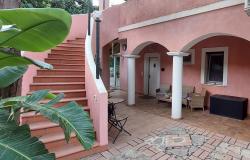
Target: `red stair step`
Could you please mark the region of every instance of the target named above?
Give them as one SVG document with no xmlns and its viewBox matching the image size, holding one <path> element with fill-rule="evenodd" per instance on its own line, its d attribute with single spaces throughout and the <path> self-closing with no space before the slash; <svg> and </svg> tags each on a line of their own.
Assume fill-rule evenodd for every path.
<svg viewBox="0 0 250 160">
<path fill-rule="evenodd" d="M 84 70 L 70 69 L 56 69 L 48 70 L 44 69 L 41 69 L 37 70 L 37 75 L 40 76 L 41 76 L 58 75 L 56 76 L 62 75 L 60 76 L 65 75 L 65 76 L 68 75 L 74 76 L 81 75 L 85 75 L 85 71 Z"/>
<path fill-rule="evenodd" d="M 85 69 L 85 64 L 53 64 L 54 69 L 76 69 L 81 70 Z"/>
<path fill-rule="evenodd" d="M 48 58 L 56 59 L 54 58 L 61 59 L 59 58 L 64 59 L 79 59 L 83 60 L 85 57 L 83 53 L 79 54 L 48 54 Z"/>
<path fill-rule="evenodd" d="M 30 111 L 32 112 L 23 113 L 21 116 L 22 120 L 22 124 L 29 124 L 37 122 L 44 122 L 49 121 L 48 119 L 39 113 L 36 114 L 35 111 Z M 90 111 L 89 107 L 83 107 L 85 111 L 89 113 L 90 115 Z"/>
<path fill-rule="evenodd" d="M 85 60 L 83 59 L 65 59 L 59 58 L 61 59 L 55 58 L 46 58 L 45 61 L 46 62 L 53 65 L 54 63 L 57 64 L 84 64 L 85 62 Z"/>
<path fill-rule="evenodd" d="M 83 76 L 66 75 L 61 76 L 55 75 L 57 76 L 52 75 L 48 76 L 46 75 L 44 76 L 37 76 L 33 77 L 33 82 L 36 83 L 46 83 L 61 82 L 83 82 L 85 81 L 85 77 Z"/>
<path fill-rule="evenodd" d="M 81 89 L 85 89 L 85 83 L 81 82 L 68 82 L 60 83 L 54 82 L 56 83 L 32 83 L 30 86 L 31 91 L 46 89 L 55 90 L 64 90 Z"/>
</svg>

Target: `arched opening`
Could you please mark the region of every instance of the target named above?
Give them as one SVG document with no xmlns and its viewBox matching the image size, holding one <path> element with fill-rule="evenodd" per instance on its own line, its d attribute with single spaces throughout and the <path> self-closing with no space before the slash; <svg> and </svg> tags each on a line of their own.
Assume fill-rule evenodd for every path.
<svg viewBox="0 0 250 160">
<path fill-rule="evenodd" d="M 171 64 L 171 58 L 165 53 L 168 51 L 167 48 L 162 45 L 158 43 L 152 42 L 145 42 L 137 47 L 133 52 L 134 55 L 139 55 L 140 57 L 136 59 L 136 66 L 135 64 L 136 74 L 135 76 L 136 80 L 136 92 L 139 94 L 154 97 L 156 96 L 156 89 L 160 89 L 159 88 L 166 83 L 170 84 L 171 75 L 166 75 L 166 70 L 171 68 L 167 66 L 167 64 Z M 170 78 L 168 82 L 164 82 L 167 76 L 168 77 Z"/>
<path fill-rule="evenodd" d="M 211 33 L 199 37 L 193 40 L 183 47 L 181 50 L 185 52 L 192 49 L 194 53 L 191 58 L 194 59 L 194 63 L 184 65 L 183 78 L 183 84 L 185 85 L 195 86 L 196 92 L 200 92 L 204 88 L 208 93 L 205 100 L 205 106 L 210 107 L 210 95 L 218 94 L 232 96 L 250 98 L 249 90 L 250 86 L 247 84 L 250 80 L 250 69 L 249 71 L 250 65 L 249 61 L 250 57 L 250 41 L 244 39 L 239 37 L 227 34 L 217 33 Z M 248 105 L 248 115 L 250 112 L 250 108 Z"/>
</svg>

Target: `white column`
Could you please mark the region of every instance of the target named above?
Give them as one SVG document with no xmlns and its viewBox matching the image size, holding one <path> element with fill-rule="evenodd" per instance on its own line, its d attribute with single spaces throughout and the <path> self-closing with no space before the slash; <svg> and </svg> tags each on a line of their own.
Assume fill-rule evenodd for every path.
<svg viewBox="0 0 250 160">
<path fill-rule="evenodd" d="M 182 89 L 183 71 L 183 56 L 188 56 L 189 54 L 190 53 L 174 52 L 168 52 L 167 54 L 171 56 L 173 56 L 173 65 L 172 82 L 172 111 L 171 118 L 174 119 L 181 119 L 182 117 Z"/>
<path fill-rule="evenodd" d="M 128 105 L 135 105 L 135 59 L 138 58 L 139 58 L 139 56 L 133 55 L 125 55 L 124 57 L 128 58 L 127 59 L 127 72 L 128 94 Z"/>
</svg>

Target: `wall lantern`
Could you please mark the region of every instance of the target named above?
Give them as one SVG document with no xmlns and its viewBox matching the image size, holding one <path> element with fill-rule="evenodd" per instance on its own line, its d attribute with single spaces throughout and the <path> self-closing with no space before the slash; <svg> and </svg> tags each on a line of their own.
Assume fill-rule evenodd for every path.
<svg viewBox="0 0 250 160">
<path fill-rule="evenodd" d="M 122 44 L 122 50 L 125 51 L 127 50 L 127 44 Z"/>
</svg>

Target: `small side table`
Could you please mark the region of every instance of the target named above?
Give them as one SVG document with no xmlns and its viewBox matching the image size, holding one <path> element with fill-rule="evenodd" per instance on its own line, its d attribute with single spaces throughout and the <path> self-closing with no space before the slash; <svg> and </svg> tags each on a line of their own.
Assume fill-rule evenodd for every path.
<svg viewBox="0 0 250 160">
<path fill-rule="evenodd" d="M 113 103 L 114 105 L 120 103 L 124 102 L 126 100 L 122 98 L 109 98 L 108 101 L 109 103 Z"/>
</svg>

